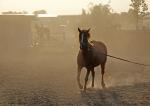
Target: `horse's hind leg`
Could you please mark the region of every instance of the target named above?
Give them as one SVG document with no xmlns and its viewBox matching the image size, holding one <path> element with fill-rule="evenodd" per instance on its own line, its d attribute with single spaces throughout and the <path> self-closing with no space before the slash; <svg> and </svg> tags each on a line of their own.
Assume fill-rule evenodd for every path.
<svg viewBox="0 0 150 106">
<path fill-rule="evenodd" d="M 86 87 L 88 79 L 90 72 L 91 71 L 87 69 L 87 73 L 86 74 L 84 87 L 84 91 L 86 91 Z"/>
<path fill-rule="evenodd" d="M 102 77 L 101 82 L 102 88 L 105 88 L 104 78 L 105 68 L 105 64 L 101 64 L 101 71 Z"/>
<path fill-rule="evenodd" d="M 91 70 L 92 74 L 92 87 L 94 87 L 94 83 L 95 73 L 94 68 Z"/>
<path fill-rule="evenodd" d="M 80 82 L 81 69 L 83 69 L 79 66 L 78 66 L 77 79 L 78 85 L 81 90 L 83 87 Z"/>
</svg>

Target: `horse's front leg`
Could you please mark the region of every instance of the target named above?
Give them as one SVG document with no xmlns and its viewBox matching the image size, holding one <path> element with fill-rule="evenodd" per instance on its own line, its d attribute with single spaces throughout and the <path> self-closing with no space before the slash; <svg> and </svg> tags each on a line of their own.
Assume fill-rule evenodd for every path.
<svg viewBox="0 0 150 106">
<path fill-rule="evenodd" d="M 95 73 L 94 68 L 91 70 L 92 74 L 92 85 L 90 86 L 94 87 L 94 83 Z"/>
<path fill-rule="evenodd" d="M 86 91 L 86 87 L 88 79 L 90 72 L 89 68 L 88 70 L 87 68 L 87 73 L 86 74 L 84 87 L 84 91 Z"/>
<path fill-rule="evenodd" d="M 101 82 L 102 88 L 105 88 L 104 78 L 105 68 L 105 64 L 101 64 L 101 71 L 102 77 Z"/>
<path fill-rule="evenodd" d="M 81 69 L 83 69 L 79 66 L 78 66 L 77 79 L 78 85 L 81 90 L 83 87 L 80 82 Z"/>
</svg>

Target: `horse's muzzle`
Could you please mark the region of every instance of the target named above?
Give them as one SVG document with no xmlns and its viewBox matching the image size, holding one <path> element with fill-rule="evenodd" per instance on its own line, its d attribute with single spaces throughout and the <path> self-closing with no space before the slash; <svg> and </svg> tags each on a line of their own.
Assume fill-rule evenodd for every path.
<svg viewBox="0 0 150 106">
<path fill-rule="evenodd" d="M 80 43 L 80 49 L 87 49 L 87 44 L 85 43 Z"/>
</svg>

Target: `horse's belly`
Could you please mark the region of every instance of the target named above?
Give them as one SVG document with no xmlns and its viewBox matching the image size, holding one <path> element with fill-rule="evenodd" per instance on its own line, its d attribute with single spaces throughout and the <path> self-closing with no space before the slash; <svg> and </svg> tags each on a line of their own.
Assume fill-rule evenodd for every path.
<svg viewBox="0 0 150 106">
<path fill-rule="evenodd" d="M 97 61 L 101 64 L 105 63 L 107 58 L 107 56 L 103 55 L 98 55 L 97 57 Z"/>
<path fill-rule="evenodd" d="M 93 53 L 92 57 L 90 57 L 88 62 L 86 61 L 85 60 L 81 51 L 80 50 L 77 58 L 77 62 L 78 66 L 83 67 L 96 67 L 100 65 L 101 64 L 105 64 L 107 57 L 106 55 L 102 54 L 97 51 L 93 52 L 94 54 Z"/>
</svg>

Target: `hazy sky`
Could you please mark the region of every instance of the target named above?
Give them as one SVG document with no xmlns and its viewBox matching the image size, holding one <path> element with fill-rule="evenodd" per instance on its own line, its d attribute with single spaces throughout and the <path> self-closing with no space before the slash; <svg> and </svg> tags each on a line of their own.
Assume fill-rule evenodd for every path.
<svg viewBox="0 0 150 106">
<path fill-rule="evenodd" d="M 83 7 L 84 8 L 86 9 L 89 5 L 90 2 L 97 3 L 101 3 L 105 4 L 111 1 L 110 4 L 114 11 L 116 12 L 127 11 L 129 9 L 129 5 L 131 0 L 0 0 L 0 12 L 5 11 L 10 11 L 8 10 L 15 11 L 22 11 L 24 10 L 30 12 L 30 13 L 35 10 L 44 9 L 48 11 L 48 13 L 53 14 L 80 14 Z M 149 1 L 150 4 L 150 0 L 146 0 Z"/>
</svg>

